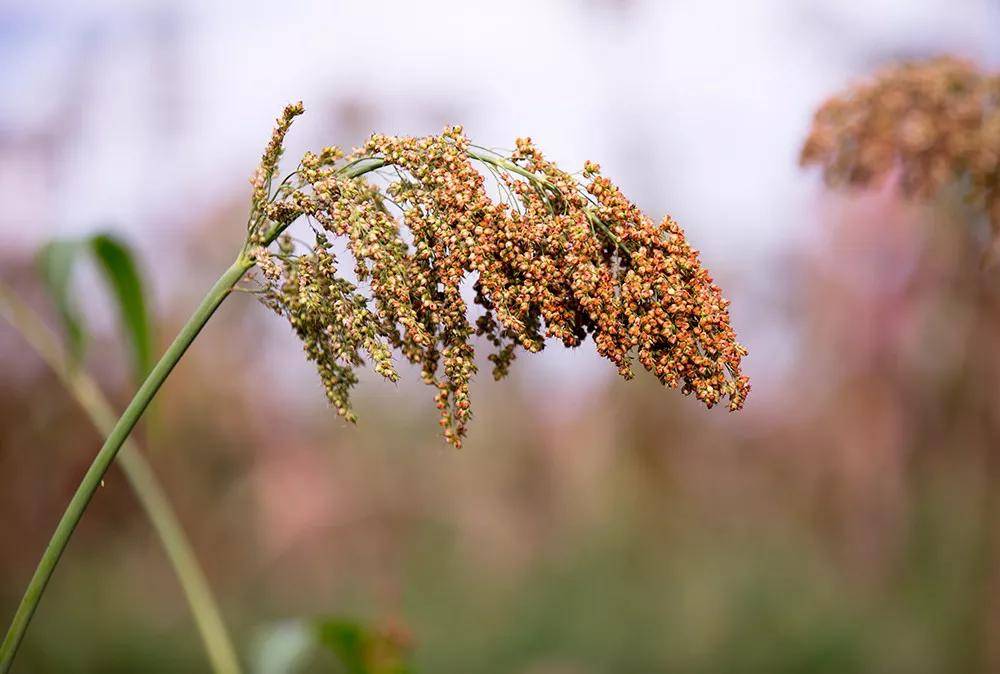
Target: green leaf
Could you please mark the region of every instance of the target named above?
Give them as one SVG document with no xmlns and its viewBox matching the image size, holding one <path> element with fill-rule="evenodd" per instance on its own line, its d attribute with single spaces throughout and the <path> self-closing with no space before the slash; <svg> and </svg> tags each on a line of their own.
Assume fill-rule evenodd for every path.
<svg viewBox="0 0 1000 674">
<path fill-rule="evenodd" d="M 82 320 L 70 295 L 70 284 L 74 265 L 82 246 L 80 242 L 75 240 L 54 240 L 43 246 L 37 255 L 37 263 L 44 285 L 54 304 L 63 326 L 71 366 L 79 365 L 83 358 L 86 347 L 86 334 Z"/>
<path fill-rule="evenodd" d="M 349 621 L 337 619 L 322 621 L 318 626 L 320 642 L 336 655 L 349 674 L 369 674 L 369 670 L 365 662 L 366 638 L 360 625 Z"/>
<path fill-rule="evenodd" d="M 406 662 L 406 647 L 396 638 L 382 630 L 371 629 L 353 620 L 333 618 L 317 622 L 318 637 L 321 644 L 334 653 L 348 674 L 407 674 L 411 671 Z"/>
<path fill-rule="evenodd" d="M 121 328 L 132 353 L 132 365 L 135 378 L 139 383 L 144 379 L 152 364 L 152 329 L 147 310 L 142 279 L 130 248 L 118 238 L 110 234 L 102 233 L 85 240 L 62 239 L 52 241 L 42 247 L 38 255 L 38 267 L 48 293 L 54 304 L 63 327 L 71 365 L 78 365 L 84 357 L 87 340 L 85 324 L 74 297 L 72 280 L 75 265 L 82 251 L 88 251 L 92 254 L 106 281 L 117 306 Z"/>
<path fill-rule="evenodd" d="M 118 307 L 122 331 L 127 337 L 132 351 L 134 376 L 138 382 L 142 382 L 152 365 L 152 329 L 148 314 L 142 281 L 133 253 L 127 245 L 115 236 L 106 233 L 93 236 L 89 241 L 90 248 L 112 291 Z"/>
</svg>

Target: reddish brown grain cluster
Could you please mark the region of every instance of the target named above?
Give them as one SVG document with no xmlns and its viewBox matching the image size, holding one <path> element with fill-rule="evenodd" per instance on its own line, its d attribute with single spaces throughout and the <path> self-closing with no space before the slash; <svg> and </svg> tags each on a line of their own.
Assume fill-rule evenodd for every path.
<svg viewBox="0 0 1000 674">
<path fill-rule="evenodd" d="M 518 347 L 534 352 L 543 349 L 547 337 L 575 347 L 590 335 L 599 351 L 628 379 L 635 358 L 665 384 L 694 394 L 710 408 L 725 398 L 733 411 L 743 406 L 750 384 L 739 368 L 744 351 L 730 326 L 727 303 L 673 219 L 655 225 L 588 161 L 584 170 L 585 185 L 544 159 L 529 139 L 519 139 L 514 154 L 507 159 L 472 147 L 459 126 L 436 136 L 419 138 L 376 135 L 345 161 L 336 147 L 305 156 L 294 174 L 265 198 L 255 192 L 251 220 L 251 254 L 265 272 L 264 302 L 289 319 L 320 372 L 330 400 L 340 413 L 353 421 L 348 395 L 366 353 L 380 374 L 395 380 L 392 348 L 422 368 L 424 380 L 437 388 L 436 401 L 447 441 L 460 446 L 470 416 L 469 383 L 476 371 L 473 335 L 484 335 L 496 348 L 490 357 L 496 379 L 506 375 Z M 298 251 L 286 238 L 273 253 L 265 248 L 286 226 L 303 216 L 314 226 L 317 241 L 310 251 Z M 370 298 L 338 273 L 332 238 L 345 239 L 358 281 L 368 286 Z M 463 289 L 465 279 L 472 280 L 479 316 L 473 322 Z M 375 169 L 390 182 L 384 188 L 362 178 Z M 265 166 L 254 184 L 270 184 L 273 171 Z M 283 121 L 302 111 L 290 105 Z M 497 189 L 501 199 L 490 199 L 489 189 Z M 280 120 L 276 136 L 288 125 Z"/>
<path fill-rule="evenodd" d="M 985 73 L 966 61 L 945 57 L 928 61 L 907 63 L 884 69 L 869 80 L 826 102 L 816 113 L 814 123 L 801 154 L 802 165 L 817 164 L 823 167 L 825 179 L 831 185 L 873 186 L 898 169 L 901 190 L 908 196 L 933 197 L 946 185 L 967 177 L 971 185 L 971 198 L 986 211 L 996 232 L 1000 233 L 1000 75 Z"/>
</svg>

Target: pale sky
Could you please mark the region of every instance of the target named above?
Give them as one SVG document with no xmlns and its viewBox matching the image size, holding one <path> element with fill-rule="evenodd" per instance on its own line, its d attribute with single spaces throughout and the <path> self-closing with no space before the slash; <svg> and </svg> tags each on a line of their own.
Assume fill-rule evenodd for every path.
<svg viewBox="0 0 1000 674">
<path fill-rule="evenodd" d="M 29 248 L 56 234 L 81 233 L 111 222 L 148 253 L 226 200 L 241 200 L 272 123 L 284 103 L 302 98 L 308 110 L 291 135 L 289 157 L 308 147 L 358 142 L 369 131 L 435 133 L 446 122 L 461 123 L 480 144 L 509 148 L 517 135 L 531 135 L 549 156 L 572 168 L 592 158 L 655 218 L 668 211 L 683 225 L 718 278 L 766 286 L 772 259 L 816 225 L 810 212 L 820 188 L 817 175 L 800 172 L 795 159 L 813 110 L 824 97 L 882 62 L 902 57 L 952 52 L 1000 67 L 1000 3 L 985 0 L 510 0 L 486 3 L 452 0 L 413 2 L 191 0 L 171 3 L 94 0 L 84 3 L 41 1 L 0 6 L 0 66 L 6 93 L 0 100 L 0 137 L 9 140 L 61 130 L 53 155 L 55 174 L 39 197 L 29 168 L 0 154 L 0 201 L 10 205 L 0 224 L 7 245 Z M 767 340 L 767 311 L 745 311 L 736 304 L 733 315 L 743 332 Z M 576 369 L 577 360 L 547 355 L 541 373 Z M 228 235 L 238 247 L 242 224 L 234 221 Z"/>
</svg>

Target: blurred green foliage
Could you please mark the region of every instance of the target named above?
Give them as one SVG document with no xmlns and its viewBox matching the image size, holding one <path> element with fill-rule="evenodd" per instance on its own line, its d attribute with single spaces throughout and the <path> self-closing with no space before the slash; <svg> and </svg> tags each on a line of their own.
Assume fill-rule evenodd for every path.
<svg viewBox="0 0 1000 674">
<path fill-rule="evenodd" d="M 339 618 L 329 618 L 318 621 L 316 629 L 320 643 L 336 655 L 347 674 L 413 674 L 406 662 L 405 644 L 391 634 L 362 624 L 354 620 Z"/>
<path fill-rule="evenodd" d="M 72 358 L 79 363 L 84 357 L 87 341 L 84 313 L 80 307 L 73 283 L 75 268 L 81 254 L 89 253 L 104 277 L 116 305 L 122 332 L 126 336 L 132 356 L 132 367 L 137 383 L 141 383 L 152 364 L 153 336 L 152 324 L 146 305 L 144 283 L 132 250 L 124 241 L 110 233 L 101 233 L 81 239 L 62 239 L 52 241 L 43 246 L 38 255 L 38 266 L 46 288 L 57 310 Z"/>
</svg>

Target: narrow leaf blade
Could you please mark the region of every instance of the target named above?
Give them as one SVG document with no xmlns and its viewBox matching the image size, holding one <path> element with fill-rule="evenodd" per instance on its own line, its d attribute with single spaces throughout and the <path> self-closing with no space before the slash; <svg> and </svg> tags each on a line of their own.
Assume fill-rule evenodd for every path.
<svg viewBox="0 0 1000 674">
<path fill-rule="evenodd" d="M 148 314 L 143 281 L 134 256 L 129 246 L 113 235 L 102 233 L 94 236 L 89 240 L 90 248 L 103 274 L 116 301 L 122 329 L 130 344 L 133 358 L 133 369 L 136 380 L 142 382 L 151 367 L 152 349 L 152 328 Z"/>
<path fill-rule="evenodd" d="M 335 655 L 348 674 L 412 674 L 407 660 L 407 647 L 398 637 L 383 630 L 371 627 L 350 619 L 328 618 L 317 621 L 316 626 L 319 643 Z"/>
</svg>

